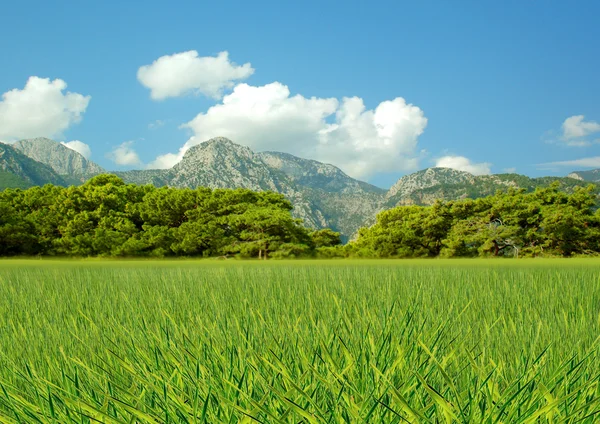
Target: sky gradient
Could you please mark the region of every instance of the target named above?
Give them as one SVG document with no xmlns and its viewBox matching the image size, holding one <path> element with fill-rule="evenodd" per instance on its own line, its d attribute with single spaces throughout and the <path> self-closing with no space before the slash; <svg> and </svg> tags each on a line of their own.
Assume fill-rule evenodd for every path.
<svg viewBox="0 0 600 424">
<path fill-rule="evenodd" d="M 91 150 L 91 159 L 110 170 L 173 165 L 190 146 L 220 134 L 256 150 L 277 150 L 336 164 L 349 174 L 386 188 L 402 175 L 431 166 L 447 166 L 478 173 L 517 172 L 532 176 L 564 175 L 575 169 L 600 168 L 600 56 L 598 52 L 600 3 L 596 1 L 527 1 L 492 2 L 468 1 L 377 2 L 376 6 L 361 2 L 115 2 L 11 2 L 2 6 L 0 93 L 0 140 L 7 142 L 39 135 L 70 143 L 71 147 Z"/>
</svg>

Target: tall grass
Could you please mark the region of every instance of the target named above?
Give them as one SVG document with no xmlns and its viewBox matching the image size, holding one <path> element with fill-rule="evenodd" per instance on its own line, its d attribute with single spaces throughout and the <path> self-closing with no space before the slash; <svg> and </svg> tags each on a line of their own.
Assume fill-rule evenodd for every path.
<svg viewBox="0 0 600 424">
<path fill-rule="evenodd" d="M 218 423 L 251 422 L 278 423 L 345 423 L 464 422 L 483 423 L 600 422 L 600 261 L 423 261 L 242 263 L 216 262 L 96 262 L 6 261 L 0 263 L 0 423 Z"/>
</svg>

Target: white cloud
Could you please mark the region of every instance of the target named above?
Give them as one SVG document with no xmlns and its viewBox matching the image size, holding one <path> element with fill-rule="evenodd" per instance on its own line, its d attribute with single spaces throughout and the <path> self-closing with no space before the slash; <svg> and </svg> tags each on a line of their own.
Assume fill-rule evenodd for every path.
<svg viewBox="0 0 600 424">
<path fill-rule="evenodd" d="M 57 136 L 74 124 L 79 122 L 88 105 L 91 98 L 77 93 L 65 92 L 67 85 L 62 79 L 53 80 L 32 76 L 28 80 L 24 88 L 11 90 L 3 94 L 0 103 L 0 138 L 12 141 L 20 139 L 39 137 L 53 137 Z"/>
<path fill-rule="evenodd" d="M 474 175 L 487 175 L 491 174 L 491 164 L 487 162 L 479 163 L 472 163 L 468 158 L 461 156 L 453 156 L 445 156 L 438 159 L 435 166 L 438 167 L 450 168 L 470 173 Z"/>
<path fill-rule="evenodd" d="M 222 97 L 223 90 L 232 88 L 235 81 L 243 80 L 253 74 L 254 70 L 249 62 L 240 66 L 230 61 L 227 51 L 220 52 L 216 57 L 199 57 L 197 51 L 192 50 L 185 52 L 162 56 L 149 65 L 142 66 L 138 69 L 137 76 L 140 83 L 151 90 L 151 98 L 155 100 L 161 100 L 171 97 L 177 97 L 192 93 L 201 94 L 218 99 Z"/>
<path fill-rule="evenodd" d="M 585 121 L 585 115 L 575 115 L 565 119 L 561 127 L 561 132 L 557 135 L 555 131 L 548 131 L 542 136 L 542 140 L 550 144 L 554 144 L 563 145 L 571 147 L 587 147 L 600 142 L 600 139 L 591 140 L 589 136 L 600 132 L 600 123 L 593 121 Z"/>
<path fill-rule="evenodd" d="M 418 167 L 418 158 L 415 152 L 418 140 L 427 125 L 427 120 L 422 110 L 399 97 L 379 104 L 374 110 L 367 110 L 361 97 L 344 98 L 340 101 L 334 98 L 308 98 L 298 95 L 291 96 L 288 87 L 278 82 L 262 86 L 237 85 L 231 94 L 224 97 L 222 102 L 197 115 L 194 119 L 183 126 L 192 130 L 194 136 L 189 139 L 177 154 L 171 153 L 159 157 L 150 165 L 167 168 L 177 163 L 189 148 L 213 137 L 222 136 L 249 147 L 256 151 L 275 150 L 334 164 L 355 177 L 365 177 L 375 173 L 413 170 Z"/>
<path fill-rule="evenodd" d="M 136 151 L 132 147 L 134 141 L 127 141 L 114 148 L 107 156 L 111 160 L 118 165 L 141 165 L 142 163 Z"/>
<path fill-rule="evenodd" d="M 150 162 L 147 166 L 148 169 L 168 169 L 172 167 L 180 161 L 184 153 L 181 149 L 180 154 L 168 153 L 163 155 L 159 155 L 154 161 Z"/>
<path fill-rule="evenodd" d="M 89 146 L 89 145 L 78 140 L 72 140 L 74 141 L 65 142 L 61 142 L 63 145 L 79 153 L 87 159 L 91 158 L 91 150 Z"/>
<path fill-rule="evenodd" d="M 584 121 L 584 115 L 576 115 L 568 118 L 562 123 L 563 137 L 566 140 L 570 140 L 585 137 L 591 134 L 595 133 L 600 132 L 600 123 L 592 121 Z"/>
<path fill-rule="evenodd" d="M 578 159 L 574 160 L 562 161 L 551 162 L 543 164 L 541 164 L 542 166 L 557 167 L 583 167 L 600 168 L 600 155 L 595 157 L 591 157 Z"/>
</svg>

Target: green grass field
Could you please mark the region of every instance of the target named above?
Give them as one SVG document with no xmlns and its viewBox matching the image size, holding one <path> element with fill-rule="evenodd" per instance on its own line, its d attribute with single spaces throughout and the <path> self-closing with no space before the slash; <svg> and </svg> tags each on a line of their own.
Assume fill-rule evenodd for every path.
<svg viewBox="0 0 600 424">
<path fill-rule="evenodd" d="M 356 423 L 451 422 L 477 423 L 600 422 L 600 260 L 329 261 L 265 262 L 203 261 L 80 261 L 16 260 L 0 262 L 0 423 L 234 423 L 241 422 L 288 423 Z"/>
</svg>

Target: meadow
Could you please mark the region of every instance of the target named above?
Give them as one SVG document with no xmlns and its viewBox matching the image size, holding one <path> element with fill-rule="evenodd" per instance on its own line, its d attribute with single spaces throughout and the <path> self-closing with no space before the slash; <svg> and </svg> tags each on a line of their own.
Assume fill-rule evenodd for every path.
<svg viewBox="0 0 600 424">
<path fill-rule="evenodd" d="M 593 259 L 547 260 L 390 260 L 368 261 L 173 261 L 45 260 L 5 260 L 0 263 L 0 423 L 302 423 L 435 423 L 442 422 L 483 423 L 600 422 L 600 261 Z"/>
</svg>

